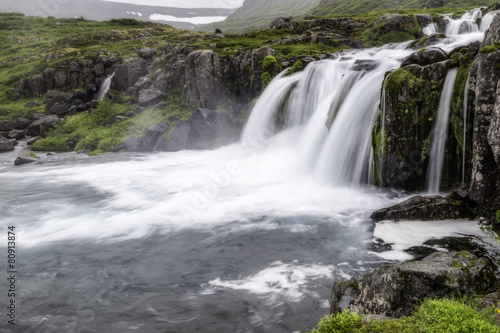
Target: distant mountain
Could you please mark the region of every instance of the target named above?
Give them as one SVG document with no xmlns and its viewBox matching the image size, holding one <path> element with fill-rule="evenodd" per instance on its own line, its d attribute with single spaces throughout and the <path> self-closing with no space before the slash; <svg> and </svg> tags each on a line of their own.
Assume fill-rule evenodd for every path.
<svg viewBox="0 0 500 333">
<path fill-rule="evenodd" d="M 403 1 L 399 0 L 321 0 L 317 8 L 313 9 L 311 13 L 315 15 L 342 14 L 351 14 L 364 13 L 374 11 L 379 11 L 391 9 L 420 9 L 428 0 L 407 0 Z M 444 0 L 445 7 L 480 7 L 495 3 L 497 0 Z"/>
<path fill-rule="evenodd" d="M 119 18 L 134 18 L 138 20 L 142 20 L 149 21 L 151 16 L 159 17 L 163 16 L 164 19 L 158 22 L 169 24 L 174 27 L 185 29 L 195 29 L 199 24 L 184 22 L 176 22 L 181 18 L 186 21 L 191 20 L 194 22 L 203 21 L 202 18 L 211 17 L 227 17 L 235 11 L 234 9 L 200 8 L 195 9 L 191 8 L 174 8 L 137 5 L 94 0 L 57 0 L 45 1 L 23 0 L 15 0 L 13 1 L 0 1 L 0 12 L 21 12 L 28 16 L 35 16 L 44 17 L 53 16 L 57 18 L 72 18 L 82 16 L 87 19 L 101 21 Z"/>
<path fill-rule="evenodd" d="M 223 22 L 207 24 L 200 27 L 199 30 L 206 31 L 212 31 L 217 28 L 221 29 L 224 32 L 238 32 L 249 29 L 253 29 L 267 27 L 270 22 L 278 17 L 298 16 L 306 14 L 319 4 L 321 0 L 245 0 L 243 6 L 238 9 Z"/>
</svg>

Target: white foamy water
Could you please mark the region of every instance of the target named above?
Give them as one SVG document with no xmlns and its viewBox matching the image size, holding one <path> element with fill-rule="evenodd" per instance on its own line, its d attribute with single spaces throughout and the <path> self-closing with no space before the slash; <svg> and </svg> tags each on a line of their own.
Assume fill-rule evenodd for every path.
<svg viewBox="0 0 500 333">
<path fill-rule="evenodd" d="M 374 236 L 391 245 L 392 249 L 378 254 L 382 259 L 405 261 L 413 259 L 413 256 L 405 251 L 412 247 L 420 246 L 427 241 L 432 239 L 436 240 L 448 237 L 452 237 L 475 236 L 485 238 L 486 236 L 475 221 L 404 221 L 400 222 L 384 221 L 376 224 L 374 232 Z"/>
</svg>

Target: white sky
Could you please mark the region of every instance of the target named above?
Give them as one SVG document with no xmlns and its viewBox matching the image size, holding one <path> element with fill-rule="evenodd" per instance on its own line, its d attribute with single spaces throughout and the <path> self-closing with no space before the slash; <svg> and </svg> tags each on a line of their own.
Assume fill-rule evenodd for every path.
<svg viewBox="0 0 500 333">
<path fill-rule="evenodd" d="M 133 4 L 153 6 L 171 7 L 180 8 L 226 8 L 230 9 L 242 7 L 244 0 L 182 0 L 100 0 L 103 1 L 107 1 Z"/>
</svg>

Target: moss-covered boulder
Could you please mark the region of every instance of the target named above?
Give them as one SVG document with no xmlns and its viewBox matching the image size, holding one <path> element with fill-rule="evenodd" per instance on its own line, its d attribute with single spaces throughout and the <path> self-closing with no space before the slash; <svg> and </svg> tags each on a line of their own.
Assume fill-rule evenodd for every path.
<svg viewBox="0 0 500 333">
<path fill-rule="evenodd" d="M 490 259 L 484 257 L 480 258 L 466 251 L 445 253 L 438 252 L 432 254 L 420 261 L 411 262 L 400 265 L 388 265 L 381 268 L 359 280 L 351 280 L 338 283 L 334 285 L 330 301 L 330 313 L 335 314 L 347 309 L 359 314 L 372 314 L 399 317 L 411 315 L 417 305 L 425 298 L 448 298 L 467 295 L 471 297 L 475 294 L 483 294 L 493 291 L 496 280 L 495 268 Z"/>
<path fill-rule="evenodd" d="M 428 161 L 434 120 L 438 109 L 441 93 L 448 68 L 448 62 L 442 62 L 423 67 L 416 65 L 411 65 L 393 72 L 387 76 L 382 93 L 381 112 L 374 130 L 373 143 L 375 154 L 375 163 L 376 180 L 379 185 L 414 190 L 422 190 L 425 184 L 425 177 Z"/>
</svg>

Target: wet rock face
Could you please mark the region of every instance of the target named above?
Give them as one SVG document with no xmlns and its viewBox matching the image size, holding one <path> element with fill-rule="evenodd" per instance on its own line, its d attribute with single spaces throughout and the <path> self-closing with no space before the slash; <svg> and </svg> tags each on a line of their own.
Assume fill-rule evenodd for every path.
<svg viewBox="0 0 500 333">
<path fill-rule="evenodd" d="M 187 89 L 186 93 L 188 101 L 192 106 L 198 106 L 215 109 L 221 96 L 223 89 L 222 73 L 220 60 L 218 54 L 211 50 L 203 50 L 199 51 L 194 51 L 187 56 L 185 66 L 185 72 L 187 84 Z"/>
<path fill-rule="evenodd" d="M 359 280 L 352 280 L 336 283 L 333 288 L 330 300 L 330 313 L 335 314 L 347 309 L 360 314 L 372 314 L 393 317 L 409 316 L 423 298 L 441 298 L 462 295 L 472 296 L 474 293 L 483 294 L 492 290 L 496 281 L 494 264 L 488 258 L 479 258 L 467 252 L 456 252 L 444 253 L 438 252 L 432 254 L 420 261 L 411 262 L 400 265 L 388 265 L 379 269 Z"/>
<path fill-rule="evenodd" d="M 376 211 L 370 217 L 375 221 L 388 220 L 393 220 L 397 221 L 404 220 L 421 220 L 425 221 L 440 220 L 455 219 L 474 218 L 475 203 L 466 197 L 462 197 L 456 192 L 452 192 L 449 197 L 435 196 L 430 196 L 426 197 L 418 196 L 413 197 L 399 204 Z"/>
<path fill-rule="evenodd" d="M 500 100 L 498 96 L 500 76 L 500 69 L 497 65 L 500 61 L 500 50 L 487 53 L 480 52 L 475 59 L 471 69 L 468 83 L 471 90 L 475 92 L 476 102 L 474 117 L 473 168 L 469 193 L 470 197 L 493 215 L 500 207 L 500 197 L 498 190 L 500 183 L 500 133 L 498 129 L 500 125 Z M 483 48 L 500 41 L 500 16 L 496 16 L 481 46 Z"/>
<path fill-rule="evenodd" d="M 444 82 L 448 71 L 448 62 L 439 62 L 428 66 L 410 65 L 396 71 L 386 78 L 384 101 L 385 109 L 380 115 L 375 128 L 373 137 L 375 172 L 379 185 L 400 188 L 408 190 L 422 190 L 425 185 L 425 176 L 427 169 L 434 121 L 438 107 Z"/>
</svg>

